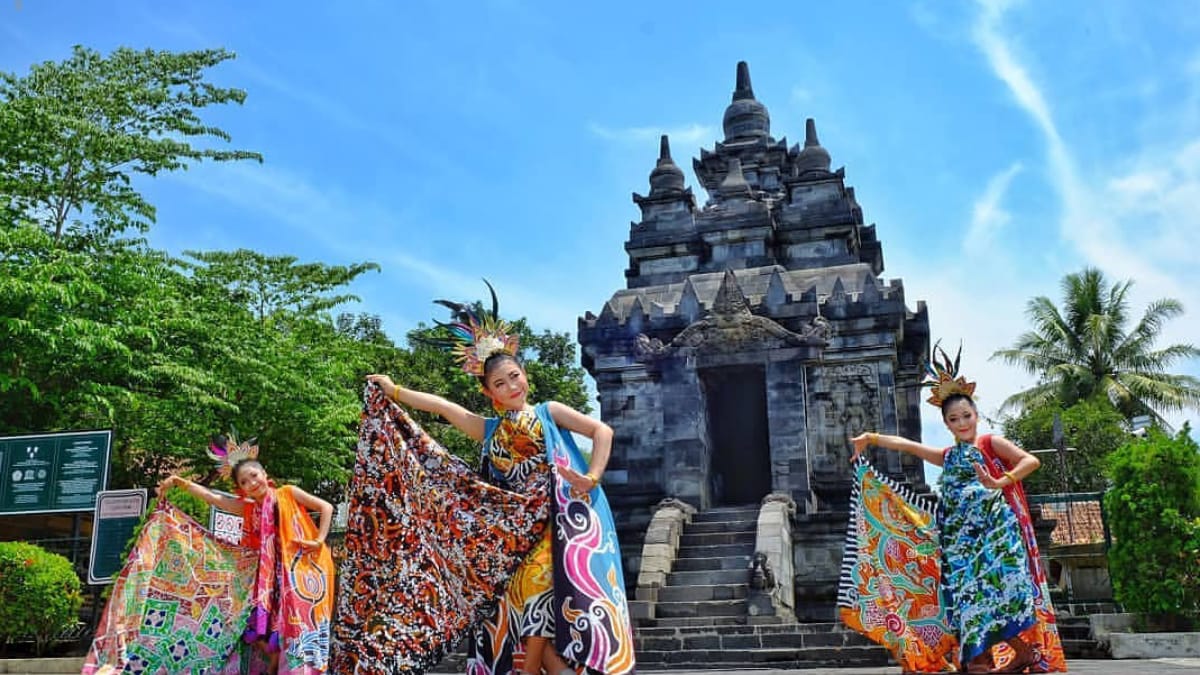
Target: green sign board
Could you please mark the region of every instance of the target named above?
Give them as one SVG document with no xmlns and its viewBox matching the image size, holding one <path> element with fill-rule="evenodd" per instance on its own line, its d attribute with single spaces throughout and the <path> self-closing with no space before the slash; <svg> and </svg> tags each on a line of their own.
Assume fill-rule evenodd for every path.
<svg viewBox="0 0 1200 675">
<path fill-rule="evenodd" d="M 93 524 L 91 552 L 88 570 L 88 583 L 93 584 L 102 584 L 111 582 L 125 564 L 122 555 L 146 507 L 148 492 L 144 489 L 122 490 L 102 491 L 96 497 L 95 515 Z"/>
<path fill-rule="evenodd" d="M 97 493 L 106 487 L 112 431 L 76 432 L 0 437 L 0 515 L 87 511 L 95 507 Z"/>
</svg>

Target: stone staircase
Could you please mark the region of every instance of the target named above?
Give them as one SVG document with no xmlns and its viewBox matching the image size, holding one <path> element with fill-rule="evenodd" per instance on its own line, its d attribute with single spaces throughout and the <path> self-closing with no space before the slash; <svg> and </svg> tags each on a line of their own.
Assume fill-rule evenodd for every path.
<svg viewBox="0 0 1200 675">
<path fill-rule="evenodd" d="M 1111 653 L 1099 641 L 1094 638 L 1088 616 L 1064 616 L 1057 619 L 1057 625 L 1064 652 L 1068 662 L 1073 659 L 1111 659 Z"/>
<path fill-rule="evenodd" d="M 750 561 L 755 551 L 759 506 L 721 507 L 696 514 L 684 528 L 676 558 L 664 586 L 658 589 L 653 618 L 640 618 L 634 632 L 639 669 L 694 669 L 797 668 L 887 665 L 888 652 L 836 623 L 798 623 L 773 616 L 755 615 L 756 607 L 747 601 L 750 594 Z"/>
<path fill-rule="evenodd" d="M 747 597 L 749 589 L 751 557 L 754 553 L 758 512 L 757 506 L 712 509 L 695 515 L 680 537 L 680 546 L 665 585 L 657 591 L 654 626 L 688 625 L 690 619 L 699 619 L 700 625 L 741 620 L 743 624 L 748 615 Z"/>
</svg>

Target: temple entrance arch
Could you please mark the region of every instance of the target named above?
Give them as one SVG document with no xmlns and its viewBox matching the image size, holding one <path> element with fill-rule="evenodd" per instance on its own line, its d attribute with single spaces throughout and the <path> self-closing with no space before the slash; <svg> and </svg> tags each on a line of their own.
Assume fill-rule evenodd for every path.
<svg viewBox="0 0 1200 675">
<path fill-rule="evenodd" d="M 706 418 L 709 431 L 710 456 L 709 481 L 714 505 L 736 505 L 757 503 L 771 491 L 770 445 L 768 424 L 765 367 L 745 365 L 706 368 L 699 373 L 705 397 Z"/>
</svg>

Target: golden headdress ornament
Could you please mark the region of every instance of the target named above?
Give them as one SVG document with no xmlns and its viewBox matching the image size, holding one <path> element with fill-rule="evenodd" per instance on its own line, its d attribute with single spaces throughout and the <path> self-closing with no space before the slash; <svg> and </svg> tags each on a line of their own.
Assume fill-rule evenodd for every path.
<svg viewBox="0 0 1200 675">
<path fill-rule="evenodd" d="M 516 356 L 519 351 L 519 337 L 513 332 L 510 324 L 499 318 L 497 295 L 489 281 L 483 279 L 491 294 L 492 306 L 490 314 L 480 307 L 446 300 L 435 300 L 435 303 L 443 305 L 451 310 L 454 321 L 450 324 L 434 320 L 437 325 L 447 329 L 452 337 L 448 339 L 428 340 L 429 343 L 451 351 L 464 371 L 475 376 L 484 376 L 484 363 L 488 358 L 498 353 Z"/>
<path fill-rule="evenodd" d="M 209 456 L 216 462 L 218 473 L 225 478 L 231 478 L 234 467 L 240 462 L 247 460 L 258 460 L 259 449 L 255 439 L 242 443 L 237 442 L 235 435 L 231 433 L 229 436 L 219 435 L 213 437 L 208 452 Z"/>
<path fill-rule="evenodd" d="M 961 345 L 952 361 L 948 355 L 940 346 L 940 339 L 933 348 L 930 360 L 927 364 L 925 378 L 921 384 L 930 387 L 931 395 L 926 401 L 940 408 L 946 399 L 955 394 L 961 394 L 972 398 L 977 384 L 969 381 L 959 375 L 959 367 L 961 355 Z"/>
</svg>

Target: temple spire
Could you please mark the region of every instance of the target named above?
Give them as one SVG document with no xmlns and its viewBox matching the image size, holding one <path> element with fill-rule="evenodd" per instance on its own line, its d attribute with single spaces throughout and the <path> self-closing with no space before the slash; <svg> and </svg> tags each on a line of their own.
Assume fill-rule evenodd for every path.
<svg viewBox="0 0 1200 675">
<path fill-rule="evenodd" d="M 671 156 L 668 136 L 664 134 L 660 140 L 660 154 L 655 167 L 652 171 L 649 178 L 651 188 L 650 197 L 656 197 L 668 194 L 679 194 L 685 192 L 685 179 L 682 171 L 673 161 Z"/>
<path fill-rule="evenodd" d="M 737 65 L 736 84 L 731 103 L 726 109 L 723 120 L 726 142 L 749 140 L 760 138 L 769 138 L 770 130 L 770 119 L 765 106 L 756 100 L 752 87 L 748 64 L 741 60 Z"/>
<path fill-rule="evenodd" d="M 755 100 L 748 65 L 744 60 L 737 63 L 736 80 L 736 87 L 732 99 L 734 101 L 750 99 Z"/>
<path fill-rule="evenodd" d="M 804 147 L 798 155 L 795 166 L 796 176 L 802 176 L 809 174 L 829 174 L 831 165 L 831 158 L 828 152 L 820 145 L 814 119 L 809 117 L 806 121 L 806 133 Z"/>
</svg>

